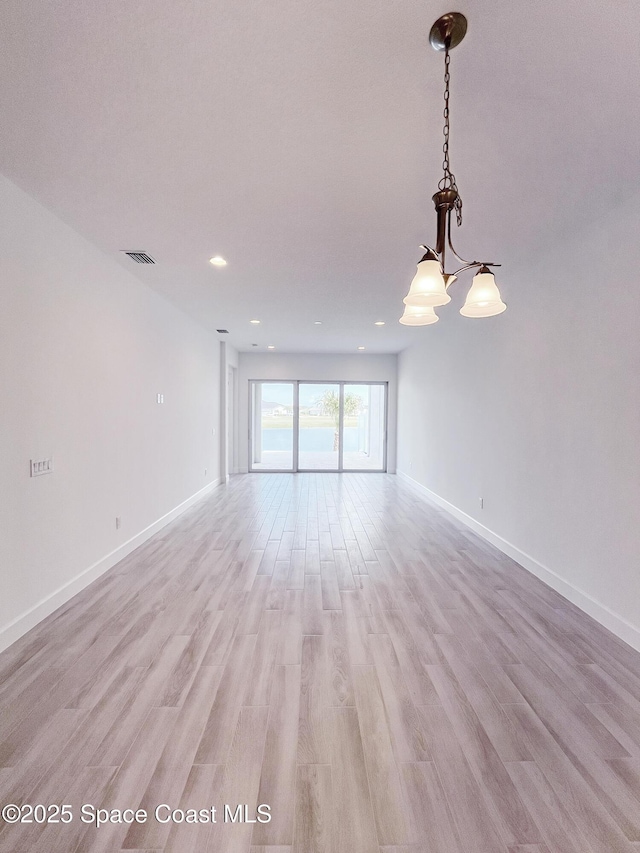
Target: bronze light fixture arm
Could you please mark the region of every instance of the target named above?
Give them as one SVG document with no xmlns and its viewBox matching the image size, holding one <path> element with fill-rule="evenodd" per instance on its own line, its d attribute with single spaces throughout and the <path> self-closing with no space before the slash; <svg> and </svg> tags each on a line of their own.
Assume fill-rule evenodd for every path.
<svg viewBox="0 0 640 853">
<path fill-rule="evenodd" d="M 455 257 L 455 258 L 464 265 L 452 274 L 457 275 L 458 273 L 477 266 L 496 267 L 500 267 L 501 264 L 493 262 L 488 262 L 468 261 L 460 257 L 453 246 L 451 235 L 451 222 L 449 216 L 447 234 L 449 247 Z"/>
<path fill-rule="evenodd" d="M 473 262 L 467 264 L 459 269 L 455 270 L 453 274 L 448 274 L 448 277 L 456 276 L 460 273 L 470 269 L 476 268 L 480 268 L 480 272 L 489 272 L 491 267 L 499 267 L 502 265 L 500 264 L 484 262 Z"/>
</svg>

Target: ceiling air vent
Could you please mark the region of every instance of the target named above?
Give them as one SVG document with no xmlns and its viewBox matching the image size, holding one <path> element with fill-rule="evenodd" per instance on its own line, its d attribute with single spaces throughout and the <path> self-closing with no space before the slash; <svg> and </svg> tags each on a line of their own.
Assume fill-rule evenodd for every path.
<svg viewBox="0 0 640 853">
<path fill-rule="evenodd" d="M 124 254 L 125 254 L 135 262 L 141 264 L 155 264 L 155 260 L 145 252 L 135 251 L 129 251 L 123 250 Z"/>
<path fill-rule="evenodd" d="M 216 331 L 220 334 L 229 334 L 228 330 L 224 329 L 217 329 Z"/>
</svg>

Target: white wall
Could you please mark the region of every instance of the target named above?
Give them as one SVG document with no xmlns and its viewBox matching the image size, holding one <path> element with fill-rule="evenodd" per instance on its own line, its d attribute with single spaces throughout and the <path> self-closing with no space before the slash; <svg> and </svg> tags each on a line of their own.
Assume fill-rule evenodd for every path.
<svg viewBox="0 0 640 853">
<path fill-rule="evenodd" d="M 387 471 L 395 473 L 396 461 L 397 375 L 397 356 L 391 355 L 344 354 L 340 355 L 273 353 L 239 353 L 240 455 L 241 470 L 247 472 L 248 465 L 249 380 L 282 380 L 351 381 L 355 382 L 378 381 L 388 382 L 388 424 Z"/>
<path fill-rule="evenodd" d="M 482 320 L 465 319 L 456 314 L 465 292 L 461 282 L 454 286 L 457 297 L 442 311 L 438 325 L 416 330 L 417 343 L 399 356 L 398 469 L 488 530 L 481 530 L 517 559 L 636 647 L 640 648 L 640 255 L 637 233 L 640 225 L 640 194 L 620 208 L 601 215 L 578 235 L 564 238 L 536 259 L 501 271 L 508 311 L 499 317 Z"/>
<path fill-rule="evenodd" d="M 0 602 L 0 649 L 9 643 L 128 551 L 123 544 L 219 478 L 219 440 L 211 434 L 219 419 L 219 342 L 4 178 L 0 179 L 0 277 L 2 297 L 0 312 Z M 29 459 L 41 456 L 54 456 L 54 474 L 29 479 Z M 156 393 L 164 394 L 164 405 L 157 405 Z M 115 528 L 116 515 L 122 518 L 121 530 Z"/>
<path fill-rule="evenodd" d="M 238 473 L 238 394 L 237 383 L 238 351 L 225 340 L 220 340 L 219 346 L 220 354 L 220 430 L 219 434 L 220 448 L 220 478 L 226 483 L 230 474 Z"/>
<path fill-rule="evenodd" d="M 238 378 L 239 352 L 227 342 L 225 349 L 225 353 L 227 370 L 226 374 L 227 414 L 227 440 L 226 445 L 227 467 L 229 474 L 236 474 L 240 472 L 239 456 L 240 452 L 239 394 L 239 382 Z"/>
</svg>

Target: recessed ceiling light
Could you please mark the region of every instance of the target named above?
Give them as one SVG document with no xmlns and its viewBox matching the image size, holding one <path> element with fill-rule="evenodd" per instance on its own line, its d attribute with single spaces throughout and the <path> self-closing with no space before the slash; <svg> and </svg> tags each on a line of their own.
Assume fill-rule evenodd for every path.
<svg viewBox="0 0 640 853">
<path fill-rule="evenodd" d="M 317 325 L 321 325 L 322 323 L 322 321 L 314 321 L 314 324 Z"/>
<path fill-rule="evenodd" d="M 377 326 L 381 326 L 385 325 L 385 321 L 377 321 L 373 324 Z"/>
<path fill-rule="evenodd" d="M 250 322 L 252 324 L 256 324 L 256 325 L 261 323 L 262 322 L 258 319 L 251 319 Z"/>
<path fill-rule="evenodd" d="M 217 255 L 209 259 L 212 265 L 221 267 L 227 265 L 227 261 L 222 257 Z"/>
<path fill-rule="evenodd" d="M 275 346 L 273 345 L 268 345 L 267 348 L 271 350 L 275 349 Z"/>
<path fill-rule="evenodd" d="M 360 346 L 359 345 L 358 350 L 365 350 L 365 347 L 364 346 Z"/>
</svg>

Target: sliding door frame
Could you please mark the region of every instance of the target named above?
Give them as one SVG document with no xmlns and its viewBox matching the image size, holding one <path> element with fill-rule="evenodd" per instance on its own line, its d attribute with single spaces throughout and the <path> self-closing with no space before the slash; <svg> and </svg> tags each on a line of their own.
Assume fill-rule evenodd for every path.
<svg viewBox="0 0 640 853">
<path fill-rule="evenodd" d="M 357 385 L 374 386 L 384 386 L 384 404 L 383 427 L 383 453 L 382 468 L 378 469 L 351 469 L 340 467 L 340 473 L 387 473 L 387 448 L 388 426 L 389 386 L 388 381 L 367 381 L 345 380 L 341 382 L 341 401 L 343 401 L 345 386 Z M 343 448 L 342 435 L 341 431 L 340 442 L 340 448 Z M 343 406 L 341 406 L 341 414 L 343 417 Z"/>
<path fill-rule="evenodd" d="M 249 418 L 248 441 L 249 464 L 248 469 L 250 473 L 386 473 L 387 467 L 388 449 L 387 445 L 388 435 L 389 381 L 327 380 L 304 380 L 252 379 L 249 383 Z M 299 469 L 299 387 L 301 385 L 330 385 L 339 386 L 340 407 L 339 426 L 338 467 L 330 469 Z M 254 387 L 263 384 L 293 384 L 293 469 L 253 469 L 253 429 L 255 425 L 255 417 L 254 406 L 255 400 Z M 344 469 L 344 400 L 345 386 L 384 386 L 383 458 L 383 467 L 378 469 Z"/>
<path fill-rule="evenodd" d="M 249 380 L 248 407 L 249 419 L 248 430 L 248 473 L 293 473 L 297 472 L 298 458 L 297 433 L 298 417 L 298 387 L 296 381 L 288 380 Z M 292 439 L 293 443 L 292 452 L 292 467 L 285 469 L 254 469 L 254 438 L 255 416 L 255 388 L 264 384 L 272 384 L 293 385 L 293 416 Z M 262 387 L 259 394 L 262 401 Z M 260 421 L 262 430 L 262 415 Z"/>
</svg>

